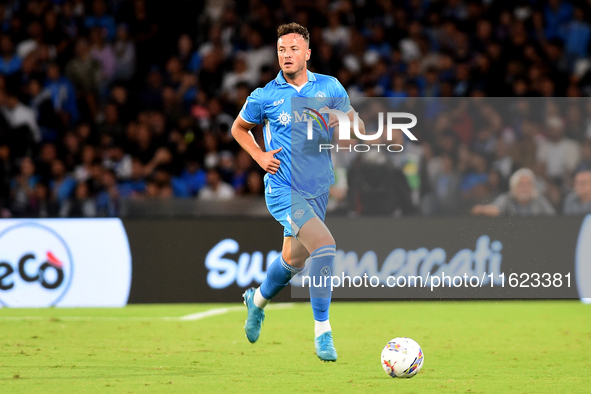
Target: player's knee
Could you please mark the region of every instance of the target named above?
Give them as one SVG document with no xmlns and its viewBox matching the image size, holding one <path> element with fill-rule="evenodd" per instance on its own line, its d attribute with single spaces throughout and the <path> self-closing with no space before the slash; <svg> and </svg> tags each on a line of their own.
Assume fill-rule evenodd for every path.
<svg viewBox="0 0 591 394">
<path fill-rule="evenodd" d="M 329 233 L 325 240 L 326 245 L 324 246 L 335 245 L 336 248 L 336 242 L 333 236 Z"/>
<path fill-rule="evenodd" d="M 283 256 L 284 261 L 289 265 L 294 268 L 299 269 L 303 267 L 308 256 L 309 255 L 298 255 L 294 256 L 290 254 L 284 253 Z"/>
<path fill-rule="evenodd" d="M 334 245 L 335 245 L 336 248 L 336 242 L 332 235 L 329 233 L 322 237 L 317 240 L 315 249 L 316 249 L 327 246 Z"/>
</svg>

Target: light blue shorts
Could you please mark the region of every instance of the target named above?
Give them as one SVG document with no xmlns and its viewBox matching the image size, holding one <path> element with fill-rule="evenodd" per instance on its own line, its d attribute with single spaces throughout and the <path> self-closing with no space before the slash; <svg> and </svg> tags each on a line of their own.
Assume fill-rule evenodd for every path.
<svg viewBox="0 0 591 394">
<path fill-rule="evenodd" d="M 290 189 L 282 189 L 274 188 L 272 194 L 265 193 L 266 203 L 270 213 L 284 228 L 284 237 L 293 236 L 297 238 L 300 228 L 309 220 L 314 217 L 319 217 L 323 222 L 325 219 L 329 193 L 328 192 L 313 199 L 306 199 L 299 193 Z"/>
</svg>

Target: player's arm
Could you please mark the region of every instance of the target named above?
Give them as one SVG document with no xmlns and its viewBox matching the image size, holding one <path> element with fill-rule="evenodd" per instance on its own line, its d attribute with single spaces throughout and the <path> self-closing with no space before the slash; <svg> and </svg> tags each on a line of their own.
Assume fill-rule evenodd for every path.
<svg viewBox="0 0 591 394">
<path fill-rule="evenodd" d="M 365 135 L 366 134 L 364 121 L 360 118 L 358 116 L 358 132 L 363 135 Z M 353 108 L 351 106 L 351 110 L 347 113 L 347 115 L 350 121 L 351 127 L 351 131 L 353 131 L 354 120 L 355 112 Z"/>
<path fill-rule="evenodd" d="M 353 108 L 351 106 L 351 110 L 347 112 L 347 115 L 349 119 L 350 123 L 350 129 L 352 133 L 352 135 L 356 135 L 354 133 L 354 118 L 355 112 Z M 337 127 L 335 126 L 339 125 L 338 118 L 333 114 L 329 114 L 329 124 L 328 124 L 330 128 Z M 358 116 L 358 131 L 360 134 L 364 135 L 366 134 L 364 121 L 360 118 Z"/>
<path fill-rule="evenodd" d="M 500 210 L 497 206 L 490 204 L 492 205 L 475 205 L 472 209 L 471 211 L 472 215 L 477 215 L 495 217 L 500 215 Z"/>
<path fill-rule="evenodd" d="M 274 154 L 279 152 L 283 149 L 281 147 L 277 149 L 268 152 L 264 152 L 256 142 L 250 130 L 254 125 L 254 124 L 247 122 L 239 115 L 234 122 L 232 126 L 231 133 L 235 139 L 241 146 L 257 163 L 262 169 L 271 174 L 275 174 L 279 168 L 280 161 L 274 157 Z"/>
<path fill-rule="evenodd" d="M 350 130 L 354 136 L 355 135 L 354 126 L 355 112 L 350 102 L 350 99 L 347 92 L 338 80 L 334 79 L 335 83 L 333 86 L 333 95 L 334 99 L 332 108 L 338 109 L 346 113 L 349 119 L 350 126 Z M 357 129 L 358 133 L 364 135 L 366 134 L 365 125 L 362 119 L 358 117 L 358 122 Z M 339 124 L 337 117 L 330 113 L 329 118 L 329 127 L 334 127 Z"/>
</svg>

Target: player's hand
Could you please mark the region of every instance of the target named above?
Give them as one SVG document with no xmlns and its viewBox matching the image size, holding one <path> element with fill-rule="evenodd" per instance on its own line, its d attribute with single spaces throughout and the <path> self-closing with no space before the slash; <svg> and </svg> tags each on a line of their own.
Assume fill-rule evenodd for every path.
<svg viewBox="0 0 591 394">
<path fill-rule="evenodd" d="M 268 152 L 263 152 L 256 161 L 262 169 L 271 174 L 276 174 L 279 168 L 280 161 L 273 156 L 282 150 L 282 147 L 279 148 Z"/>
</svg>

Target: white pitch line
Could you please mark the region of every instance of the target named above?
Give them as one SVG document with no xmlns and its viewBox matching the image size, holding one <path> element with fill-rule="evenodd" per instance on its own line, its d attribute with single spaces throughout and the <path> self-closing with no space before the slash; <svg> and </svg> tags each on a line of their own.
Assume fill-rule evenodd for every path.
<svg viewBox="0 0 591 394">
<path fill-rule="evenodd" d="M 191 321 L 198 320 L 212 316 L 218 315 L 225 314 L 231 311 L 241 310 L 245 310 L 245 306 L 237 306 L 233 307 L 219 308 L 212 309 L 202 312 L 192 314 L 188 315 L 178 318 L 179 320 L 186 321 Z M 281 303 L 269 305 L 266 309 L 284 309 L 293 307 L 296 303 Z"/>
<path fill-rule="evenodd" d="M 178 318 L 178 320 L 187 321 L 191 321 L 203 319 L 212 316 L 224 314 L 229 312 L 233 310 L 244 310 L 244 306 L 237 306 L 235 307 L 217 308 L 184 316 Z"/>
</svg>

